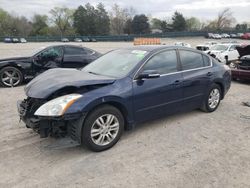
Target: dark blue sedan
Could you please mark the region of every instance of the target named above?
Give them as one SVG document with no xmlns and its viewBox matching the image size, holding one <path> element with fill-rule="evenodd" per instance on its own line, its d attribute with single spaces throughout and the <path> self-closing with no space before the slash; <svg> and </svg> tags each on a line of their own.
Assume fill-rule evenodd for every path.
<svg viewBox="0 0 250 188">
<path fill-rule="evenodd" d="M 60 137 L 65 136 L 69 136 L 80 143 L 84 143 L 88 148 L 94 151 L 101 151 L 112 147 L 119 139 L 124 129 L 132 129 L 136 123 L 142 122 L 172 114 L 178 112 L 196 109 L 200 108 L 204 111 L 209 112 L 215 111 L 229 89 L 231 82 L 231 73 L 229 68 L 219 63 L 211 57 L 199 51 L 188 48 L 175 46 L 141 46 L 129 48 L 114 50 L 102 56 L 81 70 L 67 69 L 51 69 L 40 75 L 31 81 L 25 88 L 27 98 L 22 101 L 18 101 L 18 110 L 21 118 L 28 128 L 32 128 L 39 133 L 41 137 L 54 136 Z"/>
</svg>

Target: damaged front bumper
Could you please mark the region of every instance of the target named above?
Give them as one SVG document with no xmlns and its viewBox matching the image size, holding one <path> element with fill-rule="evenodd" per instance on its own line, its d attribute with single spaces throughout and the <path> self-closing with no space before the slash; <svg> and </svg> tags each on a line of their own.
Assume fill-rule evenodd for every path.
<svg viewBox="0 0 250 188">
<path fill-rule="evenodd" d="M 58 117 L 42 117 L 36 116 L 34 115 L 35 111 L 42 105 L 46 102 L 41 100 L 35 99 L 31 99 L 27 98 L 29 99 L 21 100 L 17 101 L 17 107 L 20 119 L 24 122 L 27 128 L 31 128 L 40 135 L 41 139 L 49 136 L 56 137 L 62 137 L 69 136 L 74 140 L 80 143 L 81 143 L 81 131 L 84 119 L 86 115 L 82 113 L 66 114 L 62 116 Z"/>
</svg>

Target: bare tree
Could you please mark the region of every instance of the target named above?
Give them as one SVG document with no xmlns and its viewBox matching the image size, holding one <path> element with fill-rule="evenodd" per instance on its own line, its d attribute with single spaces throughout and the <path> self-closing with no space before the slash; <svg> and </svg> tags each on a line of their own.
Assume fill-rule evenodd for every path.
<svg viewBox="0 0 250 188">
<path fill-rule="evenodd" d="M 216 23 L 216 29 L 223 29 L 228 28 L 232 26 L 232 24 L 236 22 L 235 18 L 233 17 L 233 13 L 230 8 L 227 8 L 223 10 L 224 11 L 219 12 L 218 17 L 215 23 Z"/>
<path fill-rule="evenodd" d="M 125 25 L 128 19 L 132 19 L 135 13 L 135 9 L 133 7 L 127 8 L 129 9 L 124 9 L 120 7 L 116 4 L 114 4 L 110 13 L 110 30 L 111 34 L 119 35 L 124 33 L 124 31 Z"/>
<path fill-rule="evenodd" d="M 72 25 L 73 11 L 67 8 L 55 7 L 54 9 L 50 10 L 50 14 L 52 15 L 51 19 L 53 23 L 57 26 L 60 32 L 61 36 L 65 35 L 64 34 L 71 26 Z"/>
</svg>

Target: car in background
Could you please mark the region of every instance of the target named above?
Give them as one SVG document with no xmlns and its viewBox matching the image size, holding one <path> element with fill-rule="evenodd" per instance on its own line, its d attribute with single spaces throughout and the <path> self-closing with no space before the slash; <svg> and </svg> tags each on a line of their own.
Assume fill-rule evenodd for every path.
<svg viewBox="0 0 250 188">
<path fill-rule="evenodd" d="M 31 56 L 27 57 L 17 57 L 4 59 L 0 59 L 0 85 L 7 87 L 14 87 L 19 85 L 25 80 L 30 79 L 43 72 L 49 69 L 61 67 L 59 68 L 81 68 L 85 66 L 94 60 L 101 56 L 101 54 L 91 49 L 83 47 L 71 45 L 58 45 L 56 46 L 52 46 L 45 48 Z"/>
<path fill-rule="evenodd" d="M 124 131 L 133 128 L 135 124 L 166 116 L 171 114 L 193 110 L 199 108 L 206 112 L 212 112 L 216 110 L 229 89 L 231 82 L 231 75 L 229 67 L 221 64 L 206 54 L 194 49 L 177 46 L 152 46 L 148 45 L 114 50 L 104 55 L 80 70 L 66 69 L 53 69 L 45 72 L 34 79 L 25 87 L 26 99 L 17 102 L 18 111 L 21 119 L 26 125 L 27 128 L 31 128 L 40 134 L 40 137 L 44 138 L 49 136 L 55 136 L 59 137 L 68 136 L 81 144 L 85 144 L 90 150 L 97 151 L 102 151 L 110 148 L 116 144 Z"/>
<path fill-rule="evenodd" d="M 12 39 L 8 37 L 6 37 L 5 39 L 4 37 L 4 42 L 7 43 L 12 43 Z"/>
<path fill-rule="evenodd" d="M 207 50 L 208 52 L 210 48 L 214 45 L 219 44 L 217 42 L 213 41 L 209 42 L 204 43 L 206 44 L 200 44 L 196 46 L 196 49 L 202 51 L 204 51 L 206 54 Z"/>
<path fill-rule="evenodd" d="M 93 42 L 97 42 L 97 39 L 95 38 L 90 38 L 90 41 Z"/>
<path fill-rule="evenodd" d="M 245 33 L 237 33 L 236 36 L 237 38 L 241 38 L 244 34 Z"/>
<path fill-rule="evenodd" d="M 230 34 L 230 38 L 238 38 L 236 34 Z"/>
<path fill-rule="evenodd" d="M 76 38 L 75 37 L 74 42 L 82 42 L 82 39 L 78 38 Z"/>
<path fill-rule="evenodd" d="M 230 35 L 226 33 L 222 33 L 221 36 L 223 38 L 230 38 Z"/>
<path fill-rule="evenodd" d="M 238 51 L 237 51 L 236 47 L 240 45 L 241 44 L 229 43 L 223 43 L 221 44 L 217 44 L 211 47 L 211 48 L 207 53 L 221 62 L 225 63 L 229 63 L 231 61 L 238 59 L 239 55 Z"/>
<path fill-rule="evenodd" d="M 90 38 L 86 37 L 85 37 L 81 40 L 84 42 L 91 42 Z"/>
<path fill-rule="evenodd" d="M 213 37 L 213 39 L 221 39 L 223 37 L 219 34 L 214 34 Z"/>
<path fill-rule="evenodd" d="M 242 35 L 241 38 L 244 39 L 250 39 L 250 33 L 246 33 Z"/>
<path fill-rule="evenodd" d="M 61 42 L 69 42 L 69 39 L 67 38 L 63 38 L 62 37 Z"/>
<path fill-rule="evenodd" d="M 20 40 L 20 43 L 27 43 L 27 40 L 24 38 L 20 38 L 19 42 Z"/>
<path fill-rule="evenodd" d="M 232 79 L 235 80 L 246 80 L 250 81 L 250 45 L 246 45 L 248 46 L 242 46 L 236 47 L 237 50 L 240 56 L 238 60 L 236 61 L 231 62 L 229 66 L 230 66 L 232 74 Z"/>
<path fill-rule="evenodd" d="M 189 43 L 179 42 L 175 42 L 174 45 L 177 46 L 190 47 L 191 49 L 191 45 Z"/>
<path fill-rule="evenodd" d="M 214 38 L 214 34 L 212 33 L 207 33 L 205 36 L 205 38 L 211 38 L 209 39 Z"/>
<path fill-rule="evenodd" d="M 20 42 L 18 38 L 12 38 L 12 43 L 19 43 Z"/>
</svg>

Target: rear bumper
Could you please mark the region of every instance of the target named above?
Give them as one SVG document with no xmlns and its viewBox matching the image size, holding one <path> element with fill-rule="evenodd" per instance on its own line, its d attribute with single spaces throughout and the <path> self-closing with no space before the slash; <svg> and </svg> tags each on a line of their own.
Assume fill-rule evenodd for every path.
<svg viewBox="0 0 250 188">
<path fill-rule="evenodd" d="M 21 101 L 17 101 L 17 109 L 19 114 L 20 120 L 22 120 L 25 124 L 27 128 L 31 128 L 32 129 L 39 134 L 41 138 L 44 138 L 49 136 L 56 137 L 62 137 L 69 136 L 74 140 L 79 142 L 80 144 L 81 140 L 81 129 L 85 114 L 82 113 L 68 114 L 58 117 L 43 117 L 35 116 L 30 112 L 27 104 L 25 100 Z M 82 120 L 82 123 L 79 122 L 79 120 Z"/>
</svg>

